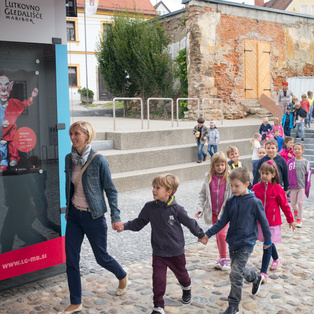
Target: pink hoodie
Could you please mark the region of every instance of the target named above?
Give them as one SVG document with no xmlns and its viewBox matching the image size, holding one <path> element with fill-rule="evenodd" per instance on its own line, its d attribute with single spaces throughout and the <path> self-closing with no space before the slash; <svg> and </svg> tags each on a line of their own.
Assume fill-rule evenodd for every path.
<svg viewBox="0 0 314 314">
<path fill-rule="evenodd" d="M 226 187 L 226 183 L 227 182 L 223 181 L 223 176 L 218 176 L 215 174 L 213 174 L 212 179 L 209 185 L 211 198 L 212 208 L 212 212 L 217 216 L 218 216 L 221 209 L 222 205 L 224 202 L 224 196 Z"/>
</svg>

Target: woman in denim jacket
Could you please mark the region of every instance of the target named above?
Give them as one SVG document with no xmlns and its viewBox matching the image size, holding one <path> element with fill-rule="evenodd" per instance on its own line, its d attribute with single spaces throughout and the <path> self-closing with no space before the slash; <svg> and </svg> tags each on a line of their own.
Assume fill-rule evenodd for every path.
<svg viewBox="0 0 314 314">
<path fill-rule="evenodd" d="M 119 286 L 115 294 L 121 296 L 126 292 L 127 286 L 127 274 L 115 259 L 108 254 L 107 249 L 107 223 L 104 215 L 107 211 L 104 195 L 105 190 L 111 213 L 112 229 L 119 230 L 123 225 L 119 216 L 120 212 L 118 208 L 117 197 L 117 191 L 112 181 L 109 166 L 104 156 L 93 151 L 90 144 L 95 136 L 95 131 L 93 126 L 87 122 L 79 121 L 72 124 L 69 130 L 70 137 L 72 142 L 72 152 L 66 156 L 65 161 L 66 183 L 66 196 L 67 206 L 66 217 L 67 223 L 65 240 L 67 273 L 71 305 L 62 313 L 74 313 L 82 311 L 81 296 L 82 292 L 81 285 L 79 263 L 81 246 L 85 233 L 89 241 L 93 250 L 97 263 L 114 274 L 119 281 Z M 81 171 L 86 162 L 88 165 L 81 176 Z"/>
</svg>

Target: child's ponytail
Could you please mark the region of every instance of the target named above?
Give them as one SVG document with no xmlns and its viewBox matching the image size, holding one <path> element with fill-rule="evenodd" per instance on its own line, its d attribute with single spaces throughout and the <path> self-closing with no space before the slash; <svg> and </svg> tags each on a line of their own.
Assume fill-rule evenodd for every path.
<svg viewBox="0 0 314 314">
<path fill-rule="evenodd" d="M 261 138 L 261 134 L 259 133 L 255 133 L 252 139 L 251 140 L 251 148 L 253 151 L 254 147 L 254 141 L 258 139 L 260 136 Z"/>
</svg>

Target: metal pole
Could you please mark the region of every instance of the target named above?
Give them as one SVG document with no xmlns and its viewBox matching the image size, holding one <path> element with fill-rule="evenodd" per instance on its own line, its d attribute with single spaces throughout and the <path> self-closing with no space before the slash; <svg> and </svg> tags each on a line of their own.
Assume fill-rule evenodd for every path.
<svg viewBox="0 0 314 314">
<path fill-rule="evenodd" d="M 177 99 L 176 102 L 177 117 L 177 127 L 179 127 L 179 99 Z"/>
<path fill-rule="evenodd" d="M 174 113 L 173 110 L 174 112 L 173 103 L 173 99 L 171 99 L 171 113 L 172 127 L 174 127 Z"/>
<path fill-rule="evenodd" d="M 143 101 L 144 100 L 140 99 L 141 107 L 141 129 L 143 129 L 144 128 L 143 123 L 143 116 L 144 118 L 143 111 Z"/>
<path fill-rule="evenodd" d="M 113 123 L 114 131 L 116 131 L 116 126 L 115 111 L 115 102 L 116 98 L 114 98 L 113 101 Z"/>
<path fill-rule="evenodd" d="M 88 73 L 87 56 L 87 41 L 86 24 L 86 4 L 85 0 L 83 0 L 84 2 L 84 25 L 85 41 L 85 56 L 86 72 L 86 82 L 87 98 L 87 108 L 89 105 L 89 98 L 88 91 L 89 93 L 88 86 Z"/>
<path fill-rule="evenodd" d="M 150 98 L 148 98 L 147 101 L 147 127 L 149 130 L 149 102 Z"/>
</svg>

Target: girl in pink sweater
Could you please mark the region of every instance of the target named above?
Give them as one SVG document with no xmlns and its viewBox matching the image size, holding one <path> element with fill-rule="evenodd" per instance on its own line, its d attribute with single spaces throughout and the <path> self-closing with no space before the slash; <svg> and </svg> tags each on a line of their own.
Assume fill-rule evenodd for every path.
<svg viewBox="0 0 314 314">
<path fill-rule="evenodd" d="M 280 207 L 283 212 L 289 225 L 289 227 L 295 230 L 296 224 L 289 205 L 284 191 L 280 184 L 280 177 L 276 163 L 272 160 L 268 160 L 262 164 L 259 170 L 261 179 L 259 183 L 255 184 L 252 189 L 254 192 L 256 197 L 261 200 L 264 206 L 267 220 L 268 220 L 272 239 L 272 245 L 263 251 L 262 265 L 260 273 L 263 277 L 263 281 L 266 282 L 267 277 L 266 273 L 271 259 L 273 257 L 273 261 L 270 267 L 271 270 L 276 270 L 279 263 L 279 257 L 276 248 L 275 243 L 281 243 L 281 226 L 282 222 L 281 218 Z M 258 225 L 258 240 L 264 242 L 263 235 L 260 225 Z"/>
<path fill-rule="evenodd" d="M 276 132 L 274 131 L 278 129 L 280 131 L 279 136 L 284 137 L 284 131 L 279 119 L 277 118 L 275 118 L 274 121 L 274 125 L 272 130 L 271 133 L 272 133 Z"/>
<path fill-rule="evenodd" d="M 214 225 L 218 220 L 222 214 L 226 201 L 232 194 L 231 187 L 227 179 L 228 171 L 229 168 L 225 154 L 222 152 L 217 152 L 212 156 L 209 172 L 205 174 L 205 180 L 203 184 L 197 200 L 197 211 L 195 215 L 198 219 L 203 216 L 206 223 Z M 216 239 L 220 257 L 214 267 L 220 270 L 230 270 L 230 261 L 227 257 L 227 252 L 226 233 L 228 226 L 227 224 L 220 232 L 216 234 Z"/>
<path fill-rule="evenodd" d="M 286 160 L 287 164 L 289 160 L 295 156 L 293 151 L 294 139 L 294 138 L 287 136 L 286 136 L 283 143 L 283 147 L 280 153 L 280 156 L 284 158 Z"/>
</svg>

